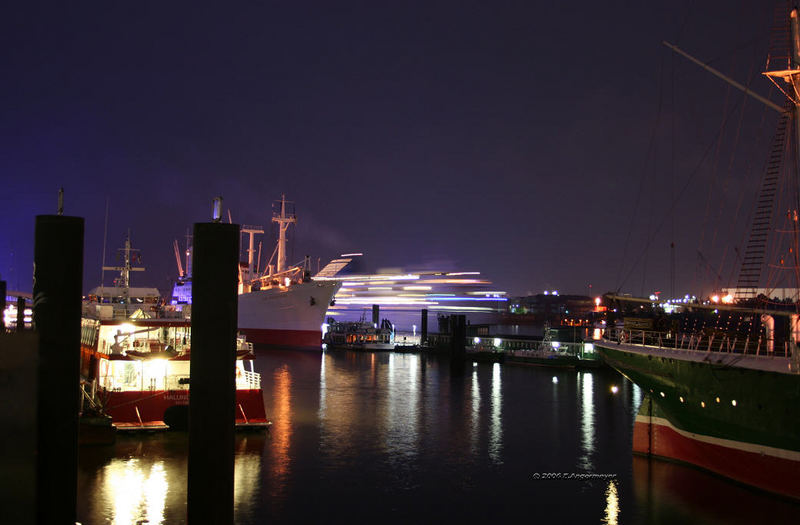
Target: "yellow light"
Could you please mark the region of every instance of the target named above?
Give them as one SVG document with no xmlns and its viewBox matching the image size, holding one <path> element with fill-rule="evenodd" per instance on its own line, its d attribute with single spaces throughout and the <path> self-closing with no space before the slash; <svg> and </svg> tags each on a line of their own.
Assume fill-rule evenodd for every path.
<svg viewBox="0 0 800 525">
<path fill-rule="evenodd" d="M 720 403 L 720 398 L 718 397 L 716 397 L 716 403 Z"/>
<path fill-rule="evenodd" d="M 682 404 L 684 402 L 684 398 L 681 396 L 680 395 L 679 399 Z"/>
<path fill-rule="evenodd" d="M 660 392 L 661 397 L 664 398 L 665 396 L 664 392 L 662 392 L 664 391 Z"/>
<path fill-rule="evenodd" d="M 721 300 L 720 299 L 718 295 L 714 295 L 711 297 L 711 301 L 715 303 L 717 303 Z"/>
<path fill-rule="evenodd" d="M 737 402 L 736 400 L 732 400 L 731 402 L 732 406 L 735 406 L 733 407 L 737 406 Z"/>
<path fill-rule="evenodd" d="M 128 323 L 125 323 L 118 326 L 117 331 L 125 335 L 131 334 L 131 333 L 136 330 L 134 326 Z"/>
<path fill-rule="evenodd" d="M 618 392 L 618 387 L 615 385 L 613 385 L 610 390 L 612 394 L 617 394 Z"/>
<path fill-rule="evenodd" d="M 733 303 L 734 298 L 733 297 L 731 294 L 727 294 L 721 298 L 722 302 L 726 304 L 730 304 Z"/>
<path fill-rule="evenodd" d="M 702 402 L 700 403 L 702 408 L 705 408 L 705 403 L 704 401 L 700 401 Z"/>
</svg>

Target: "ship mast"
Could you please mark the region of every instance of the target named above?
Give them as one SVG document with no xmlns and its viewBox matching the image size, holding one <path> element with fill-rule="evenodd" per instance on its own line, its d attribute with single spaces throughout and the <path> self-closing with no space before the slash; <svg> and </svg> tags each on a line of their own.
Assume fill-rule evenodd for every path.
<svg viewBox="0 0 800 525">
<path fill-rule="evenodd" d="M 124 247 L 121 251 L 123 252 L 123 265 L 121 266 L 103 267 L 103 270 L 118 271 L 120 272 L 120 287 L 121 287 L 125 304 L 128 304 L 130 300 L 129 294 L 130 280 L 130 272 L 135 271 L 143 271 L 146 269 L 142 267 L 133 267 L 131 263 L 132 261 L 131 252 L 137 252 L 140 250 L 131 249 L 130 232 L 128 232 L 128 236 L 126 237 Z"/>
<path fill-rule="evenodd" d="M 285 195 L 282 194 L 282 197 L 280 203 L 280 213 L 273 216 L 272 221 L 277 223 L 279 227 L 278 256 L 277 261 L 277 273 L 283 272 L 286 268 L 286 231 L 291 223 L 292 224 L 297 222 L 296 216 L 293 213 L 290 217 L 286 215 L 286 206 Z"/>
<path fill-rule="evenodd" d="M 254 234 L 263 234 L 265 230 L 260 226 L 255 226 L 243 225 L 240 232 L 249 234 L 249 248 L 247 249 L 248 257 L 248 281 L 249 281 L 255 278 L 254 264 L 254 255 L 255 251 L 254 244 Z"/>
<path fill-rule="evenodd" d="M 790 28 L 791 32 L 789 64 L 788 69 L 775 71 L 768 71 L 764 73 L 780 90 L 788 99 L 794 107 L 792 112 L 795 136 L 795 151 L 796 157 L 800 162 L 800 18 L 800 14 L 797 8 L 793 8 L 790 13 Z M 796 272 L 798 265 L 797 256 L 798 210 L 795 209 L 793 215 L 794 239 L 793 248 Z M 786 83 L 790 84 L 790 88 L 787 89 L 776 80 L 781 79 Z"/>
</svg>

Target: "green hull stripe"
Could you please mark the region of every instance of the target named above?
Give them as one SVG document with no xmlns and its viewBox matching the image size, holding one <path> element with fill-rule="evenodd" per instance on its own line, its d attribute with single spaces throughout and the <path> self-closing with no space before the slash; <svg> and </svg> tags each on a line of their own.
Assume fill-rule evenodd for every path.
<svg viewBox="0 0 800 525">
<path fill-rule="evenodd" d="M 752 444 L 759 447 L 800 452 L 800 375 L 782 373 L 679 359 L 674 357 L 627 351 L 614 345 L 596 345 L 604 360 L 652 396 L 654 415 L 665 418 L 677 429 L 691 433 L 728 441 Z"/>
</svg>

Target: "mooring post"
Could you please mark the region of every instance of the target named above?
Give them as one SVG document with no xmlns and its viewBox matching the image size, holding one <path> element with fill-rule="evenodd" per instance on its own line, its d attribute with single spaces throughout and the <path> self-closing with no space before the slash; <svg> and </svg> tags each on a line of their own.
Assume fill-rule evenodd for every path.
<svg viewBox="0 0 800 525">
<path fill-rule="evenodd" d="M 427 343 L 428 335 L 428 309 L 421 309 L 421 326 L 420 345 L 424 345 Z"/>
<path fill-rule="evenodd" d="M 192 329 L 191 336 L 189 426 L 189 446 L 187 519 L 190 524 L 212 523 L 225 525 L 233 523 L 235 396 L 235 380 L 239 235 L 239 225 L 216 222 L 194 224 Z"/>
<path fill-rule="evenodd" d="M 465 359 L 466 335 L 466 315 L 453 315 L 451 318 L 451 357 L 457 359 Z"/>
<path fill-rule="evenodd" d="M 25 308 L 26 306 L 24 297 L 20 296 L 17 299 L 17 318 L 16 331 L 20 332 L 24 331 L 25 327 Z"/>
<path fill-rule="evenodd" d="M 79 389 L 80 385 L 80 349 L 84 222 L 84 218 L 59 215 L 42 215 L 36 217 L 34 254 L 33 323 L 39 337 L 39 351 L 37 402 L 37 475 L 36 496 L 37 522 L 41 524 L 76 522 Z M 24 299 L 22 303 L 24 327 Z"/>
<path fill-rule="evenodd" d="M 6 302 L 7 288 L 6 281 L 0 279 L 0 298 L 2 298 L 2 305 L 0 308 L 0 314 L 4 314 L 6 307 Z M 4 324 L 3 326 L 0 328 L 4 328 Z M 1 333 L 4 330 L 0 330 Z"/>
</svg>

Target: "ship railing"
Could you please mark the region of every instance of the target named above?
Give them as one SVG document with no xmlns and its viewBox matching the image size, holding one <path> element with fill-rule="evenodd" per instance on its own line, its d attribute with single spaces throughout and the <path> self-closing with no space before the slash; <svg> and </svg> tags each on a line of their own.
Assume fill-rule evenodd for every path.
<svg viewBox="0 0 800 525">
<path fill-rule="evenodd" d="M 608 331 L 604 338 L 609 341 L 639 346 L 682 351 L 729 353 L 735 353 L 761 357 L 791 357 L 791 349 L 788 341 L 767 340 L 763 335 L 755 336 L 739 334 L 713 334 L 674 332 L 662 332 L 637 329 L 626 329 L 619 328 Z"/>
<path fill-rule="evenodd" d="M 242 370 L 240 375 L 237 373 L 236 382 L 236 388 L 243 390 L 257 390 L 261 388 L 261 377 L 260 373 L 247 371 L 248 370 Z"/>
</svg>

